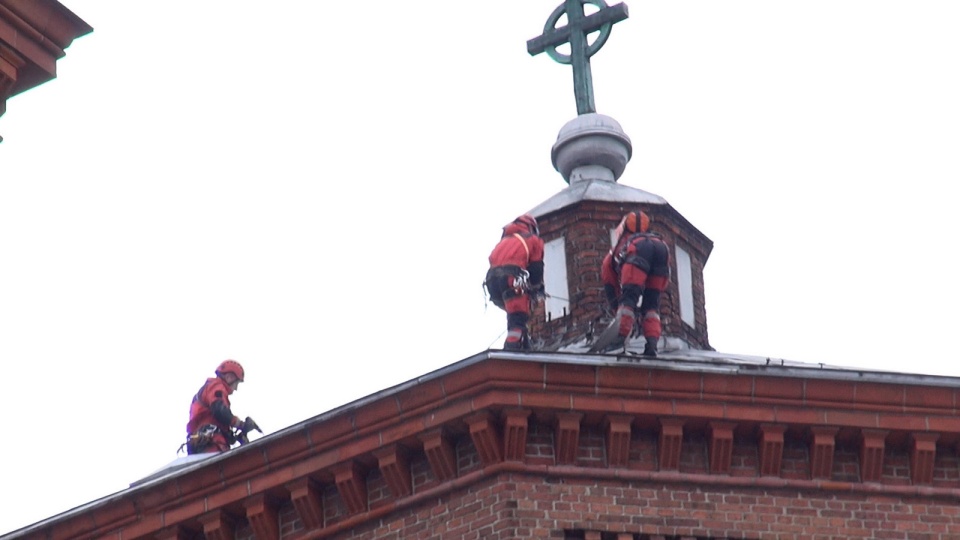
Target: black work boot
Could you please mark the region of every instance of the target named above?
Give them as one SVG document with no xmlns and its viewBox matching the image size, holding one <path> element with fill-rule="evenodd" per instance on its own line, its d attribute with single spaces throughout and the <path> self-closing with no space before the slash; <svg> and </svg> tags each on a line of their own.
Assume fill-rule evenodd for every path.
<svg viewBox="0 0 960 540">
<path fill-rule="evenodd" d="M 642 354 L 643 356 L 656 357 L 657 355 L 657 350 L 658 338 L 651 337 L 647 337 L 645 346 Z"/>
<path fill-rule="evenodd" d="M 523 340 L 526 334 L 526 329 L 513 327 L 508 329 L 507 336 L 503 346 L 503 350 L 523 350 Z"/>
<path fill-rule="evenodd" d="M 503 350 L 522 350 L 521 342 L 517 341 L 506 341 L 503 345 Z"/>
<path fill-rule="evenodd" d="M 531 350 L 531 344 L 529 336 L 526 329 L 521 336 L 520 345 L 520 349 L 527 351 Z"/>
</svg>

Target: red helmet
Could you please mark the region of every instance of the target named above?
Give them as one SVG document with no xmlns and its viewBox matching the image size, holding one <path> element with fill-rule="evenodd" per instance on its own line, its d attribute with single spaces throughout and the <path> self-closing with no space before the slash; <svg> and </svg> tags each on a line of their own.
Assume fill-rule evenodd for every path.
<svg viewBox="0 0 960 540">
<path fill-rule="evenodd" d="M 242 383 L 244 380 L 244 370 L 240 363 L 233 360 L 226 360 L 217 367 L 215 372 L 217 376 L 222 377 L 226 373 L 233 373 Z"/>
<path fill-rule="evenodd" d="M 624 216 L 623 221 L 624 229 L 631 233 L 642 233 L 648 230 L 650 221 L 649 217 L 645 212 L 637 210 L 629 213 Z"/>
<path fill-rule="evenodd" d="M 513 223 L 525 226 L 530 234 L 539 236 L 539 231 L 538 224 L 536 220 L 532 215 L 528 214 L 524 214 L 515 219 Z"/>
</svg>

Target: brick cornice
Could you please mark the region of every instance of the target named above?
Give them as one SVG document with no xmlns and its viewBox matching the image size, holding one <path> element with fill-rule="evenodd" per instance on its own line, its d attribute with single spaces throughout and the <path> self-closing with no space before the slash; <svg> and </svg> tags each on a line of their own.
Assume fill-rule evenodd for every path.
<svg viewBox="0 0 960 540">
<path fill-rule="evenodd" d="M 768 479 L 781 485 L 816 485 L 779 477 L 786 426 L 830 439 L 838 428 L 862 434 L 869 451 L 881 450 L 888 431 L 909 439 L 916 485 L 927 483 L 937 443 L 952 444 L 960 440 L 960 427 L 953 417 L 953 389 L 893 385 L 878 395 L 855 383 L 818 389 L 819 381 L 732 374 L 721 382 L 716 374 L 692 373 L 637 365 L 590 365 L 508 360 L 491 353 L 461 369 L 452 369 L 433 378 L 370 398 L 198 464 L 187 472 L 150 482 L 84 510 L 85 514 L 72 512 L 37 525 L 37 531 L 53 539 L 74 535 L 107 536 L 132 521 L 141 532 L 212 520 L 206 512 L 252 505 L 266 493 L 288 497 L 308 529 L 323 529 L 322 485 L 335 485 L 351 514 L 343 522 L 355 522 L 384 510 L 368 506 L 364 476 L 369 466 L 380 467 L 397 501 L 387 507 L 478 478 L 475 474 L 459 476 L 453 438 L 470 436 L 487 472 L 507 470 L 576 474 L 574 433 L 583 422 L 605 431 L 610 450 L 607 466 L 584 468 L 586 474 L 628 473 L 630 424 L 661 426 L 659 459 L 664 473 L 682 479 L 691 476 L 676 467 L 685 424 L 707 426 L 712 434 L 711 477 L 721 484 L 732 480 L 724 471 L 734 426 L 754 426 L 760 466 L 756 486 Z M 552 418 L 561 442 L 556 451 L 566 457 L 551 469 L 517 460 L 527 423 L 531 417 Z M 408 490 L 400 447 L 423 454 L 433 470 L 437 483 Z M 893 412 L 879 402 L 883 395 L 902 397 Z M 832 407 L 812 410 L 808 403 L 832 400 Z M 874 491 L 882 492 L 893 486 L 871 484 Z M 911 426 L 937 426 L 926 431 Z M 264 522 L 273 519 L 263 510 Z"/>
<path fill-rule="evenodd" d="M 10 0 L 0 0 L 0 116 L 5 112 L 6 98 L 34 87 L 55 77 L 57 60 L 65 55 L 64 51 L 74 39 L 93 31 L 90 26 L 57 1 L 51 0 L 18 1 Z"/>
</svg>

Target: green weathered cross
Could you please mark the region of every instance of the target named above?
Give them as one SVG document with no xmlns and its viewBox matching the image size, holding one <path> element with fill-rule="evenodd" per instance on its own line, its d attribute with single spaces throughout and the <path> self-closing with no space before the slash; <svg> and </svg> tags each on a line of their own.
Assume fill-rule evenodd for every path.
<svg viewBox="0 0 960 540">
<path fill-rule="evenodd" d="M 564 4 L 555 9 L 546 22 L 543 34 L 528 41 L 527 46 L 529 54 L 534 55 L 546 51 L 548 55 L 556 61 L 563 64 L 573 64 L 574 90 L 578 115 L 596 112 L 593 95 L 592 77 L 589 58 L 601 48 L 609 36 L 613 24 L 628 18 L 627 6 L 621 3 L 613 6 L 607 6 L 604 0 L 564 0 Z M 556 47 L 567 42 L 571 45 L 571 55 L 565 55 L 557 52 Z M 583 8 L 586 3 L 597 6 L 600 10 L 586 17 Z M 567 25 L 556 29 L 556 24 L 565 12 L 567 16 Z M 592 44 L 588 44 L 586 36 L 599 30 L 599 35 Z"/>
</svg>

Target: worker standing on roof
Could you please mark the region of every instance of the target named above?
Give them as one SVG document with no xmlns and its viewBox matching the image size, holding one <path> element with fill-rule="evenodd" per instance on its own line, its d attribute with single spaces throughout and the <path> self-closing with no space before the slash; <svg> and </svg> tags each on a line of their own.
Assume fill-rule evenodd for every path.
<svg viewBox="0 0 960 540">
<path fill-rule="evenodd" d="M 187 426 L 187 454 L 220 452 L 228 450 L 238 439 L 232 430 L 236 429 L 245 438 L 247 432 L 260 429 L 250 417 L 242 420 L 233 414 L 230 408 L 229 396 L 238 389 L 239 384 L 244 381 L 244 368 L 235 360 L 224 360 L 215 371 L 216 377 L 208 379 L 193 398 L 190 408 L 190 416 Z"/>
<path fill-rule="evenodd" d="M 647 356 L 656 356 L 658 343 L 662 330 L 659 311 L 660 297 L 670 280 L 669 251 L 667 245 L 659 235 L 648 231 L 650 222 L 649 216 L 644 211 L 633 211 L 623 217 L 616 231 L 617 240 L 614 247 L 605 257 L 602 263 L 601 276 L 606 296 L 619 328 L 618 337 L 611 348 L 622 347 L 628 335 L 632 332 L 637 316 L 641 317 L 640 327 L 646 342 L 643 354 Z"/>
<path fill-rule="evenodd" d="M 490 267 L 484 283 L 492 302 L 507 313 L 507 335 L 503 348 L 507 350 L 529 350 L 530 346 L 527 325 L 529 319 L 531 294 L 535 297 L 543 295 L 544 244 L 539 235 L 537 220 L 529 214 L 524 214 L 505 226 L 500 240 L 489 256 Z"/>
</svg>

